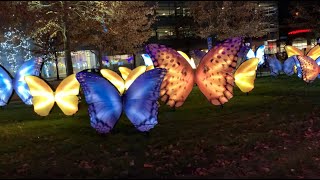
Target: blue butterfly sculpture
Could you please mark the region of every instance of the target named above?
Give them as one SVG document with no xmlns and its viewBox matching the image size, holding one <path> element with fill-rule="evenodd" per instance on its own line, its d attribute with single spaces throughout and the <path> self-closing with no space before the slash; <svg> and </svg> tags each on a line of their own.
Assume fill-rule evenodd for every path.
<svg viewBox="0 0 320 180">
<path fill-rule="evenodd" d="M 6 70 L 6 69 L 0 66 L 0 106 L 4 106 L 7 105 L 8 101 L 12 95 L 13 93 L 13 88 L 17 94 L 25 104 L 30 105 L 32 105 L 32 97 L 30 93 L 29 87 L 24 79 L 24 77 L 28 75 L 39 76 L 40 74 L 40 70 L 43 62 L 43 58 L 33 58 L 23 63 L 21 67 L 20 67 L 15 75 L 14 79 L 12 79 L 10 75 Z"/>
<path fill-rule="evenodd" d="M 269 57 L 267 60 L 268 64 L 269 62 L 270 74 L 273 76 L 278 76 L 282 70 L 282 63 L 275 57 Z"/>
<path fill-rule="evenodd" d="M 284 61 L 283 66 L 283 70 L 286 75 L 290 76 L 294 74 L 295 72 L 295 63 L 296 59 L 295 61 L 296 56 L 292 56 L 288 58 Z M 298 73 L 299 75 L 299 70 Z"/>
<path fill-rule="evenodd" d="M 264 55 L 265 47 L 266 46 L 262 45 L 258 47 L 254 53 L 252 49 L 251 48 L 248 52 L 246 56 L 246 59 L 257 58 L 259 59 L 258 66 L 262 66 L 260 65 L 264 64 L 265 60 Z"/>
<path fill-rule="evenodd" d="M 84 94 L 87 104 L 89 105 L 88 110 L 90 118 L 91 126 L 96 129 L 97 132 L 103 134 L 110 132 L 120 117 L 123 111 L 125 112 L 128 118 L 137 129 L 143 132 L 148 131 L 154 127 L 157 123 L 158 108 L 159 106 L 157 101 L 160 95 L 160 90 L 161 84 L 166 73 L 166 70 L 161 68 L 156 68 L 143 73 L 135 79 L 122 96 L 113 83 L 99 74 L 82 71 L 76 74 L 76 77 L 79 82 Z"/>
</svg>

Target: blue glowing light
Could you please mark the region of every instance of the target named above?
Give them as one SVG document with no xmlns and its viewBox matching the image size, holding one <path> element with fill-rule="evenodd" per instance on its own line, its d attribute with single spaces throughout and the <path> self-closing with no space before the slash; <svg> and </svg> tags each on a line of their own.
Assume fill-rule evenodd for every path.
<svg viewBox="0 0 320 180">
<path fill-rule="evenodd" d="M 146 66 L 153 66 L 153 63 L 151 57 L 147 54 L 141 54 L 142 57 L 144 61 Z"/>
</svg>

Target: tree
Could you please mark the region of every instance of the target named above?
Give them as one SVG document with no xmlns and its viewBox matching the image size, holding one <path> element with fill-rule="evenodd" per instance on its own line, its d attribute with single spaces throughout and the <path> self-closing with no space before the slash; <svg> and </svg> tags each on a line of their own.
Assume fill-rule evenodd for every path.
<svg viewBox="0 0 320 180">
<path fill-rule="evenodd" d="M 254 37 L 260 37 L 265 34 L 264 29 L 263 16 L 262 11 L 259 7 L 257 3 L 252 2 L 234 1 L 193 1 L 189 3 L 189 6 L 191 15 L 196 23 L 197 32 L 198 36 L 204 38 L 212 36 L 216 36 L 217 39 L 221 40 L 226 38 L 235 36 Z"/>
<path fill-rule="evenodd" d="M 57 37 L 63 42 L 63 49 L 65 53 L 67 75 L 73 74 L 73 69 L 71 57 L 71 51 L 80 46 L 93 46 L 98 49 L 100 53 L 99 60 L 100 67 L 102 62 L 101 52 L 106 50 L 120 52 L 131 52 L 148 39 L 151 35 L 150 27 L 153 21 L 151 17 L 148 17 L 148 14 L 152 15 L 153 10 L 151 6 L 147 6 L 145 2 L 125 1 L 39 1 L 30 1 L 28 5 L 27 11 L 29 15 L 25 21 L 30 22 L 28 28 L 29 32 L 32 36 L 35 42 L 41 47 L 46 47 L 50 38 Z"/>
<path fill-rule="evenodd" d="M 316 36 L 316 37 L 320 37 L 320 24 L 319 20 L 320 16 L 320 3 L 319 1 L 315 1 L 311 3 L 309 2 L 304 3 L 306 2 L 300 1 L 302 2 L 298 2 L 292 3 L 289 9 L 291 15 L 289 19 L 288 17 L 288 22 L 296 27 L 300 28 L 302 27 L 308 29 L 312 29 L 312 30 Z"/>
<path fill-rule="evenodd" d="M 110 54 L 117 54 L 134 53 L 140 50 L 142 46 L 152 35 L 152 30 L 151 26 L 155 21 L 154 8 L 157 6 L 143 1 L 119 1 L 117 2 L 108 2 L 111 4 L 109 10 L 111 13 L 100 23 L 92 22 L 88 22 L 87 28 L 83 29 L 76 34 L 74 34 L 77 38 L 78 46 L 85 42 L 89 46 L 94 47 L 98 52 L 98 57 L 100 66 L 102 67 L 102 53 L 107 52 Z"/>
<path fill-rule="evenodd" d="M 28 6 L 27 10 L 30 14 L 27 20 L 29 24 L 28 28 L 30 33 L 35 41 L 36 42 L 46 42 L 42 39 L 49 39 L 45 38 L 49 34 L 50 39 L 56 36 L 62 37 L 63 48 L 65 55 L 67 76 L 73 73 L 73 69 L 71 57 L 71 52 L 74 47 L 72 44 L 75 40 L 73 34 L 78 34 L 78 31 L 81 31 L 81 28 L 86 28 L 87 24 L 96 23 L 101 23 L 101 21 L 111 15 L 110 6 L 114 5 L 115 2 L 96 1 L 32 1 L 28 2 Z"/>
<path fill-rule="evenodd" d="M 18 69 L 24 62 L 24 61 L 29 59 L 32 57 L 30 49 L 31 49 L 31 39 L 25 36 L 24 32 L 14 29 L 9 28 L 7 32 L 4 33 L 4 41 L 0 43 L 0 64 L 3 65 L 14 77 L 14 75 Z"/>
</svg>

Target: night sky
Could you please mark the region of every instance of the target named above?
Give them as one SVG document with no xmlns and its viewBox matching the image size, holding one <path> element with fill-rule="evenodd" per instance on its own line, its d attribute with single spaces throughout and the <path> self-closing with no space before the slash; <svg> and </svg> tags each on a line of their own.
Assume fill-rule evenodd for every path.
<svg viewBox="0 0 320 180">
<path fill-rule="evenodd" d="M 279 16 L 279 23 L 282 24 L 285 19 L 288 18 L 290 14 L 289 10 L 289 6 L 290 2 L 289 0 L 280 0 L 279 2 L 278 0 Z"/>
</svg>

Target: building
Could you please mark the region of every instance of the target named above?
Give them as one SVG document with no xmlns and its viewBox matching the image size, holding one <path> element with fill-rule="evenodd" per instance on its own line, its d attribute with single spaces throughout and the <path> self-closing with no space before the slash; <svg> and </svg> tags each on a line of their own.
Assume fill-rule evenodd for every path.
<svg viewBox="0 0 320 180">
<path fill-rule="evenodd" d="M 280 36 L 277 44 L 279 52 L 285 52 L 284 46 L 287 45 L 291 45 L 296 47 L 307 52 L 308 50 L 317 44 L 317 40 L 318 38 L 311 28 L 308 28 L 306 23 L 304 21 L 298 22 L 294 22 L 293 19 L 294 16 L 298 16 L 300 15 L 298 10 L 297 7 L 303 7 L 306 9 L 310 9 L 314 8 L 315 2 L 313 1 L 285 1 L 281 3 L 286 3 L 281 6 L 281 12 L 282 12 L 280 20 Z M 290 11 L 292 11 L 293 10 L 292 14 Z"/>
<path fill-rule="evenodd" d="M 207 39 L 202 39 L 196 36 L 196 31 L 194 28 L 194 22 L 190 16 L 190 12 L 187 6 L 188 1 L 158 1 L 158 8 L 156 9 L 156 13 L 158 20 L 154 25 L 154 37 L 151 38 L 149 42 L 154 43 L 164 44 L 179 50 L 186 52 L 190 50 L 199 49 L 208 49 Z M 276 42 L 279 38 L 278 1 L 251 1 L 257 5 L 257 8 L 261 8 L 264 15 L 264 22 L 261 24 L 266 27 L 263 31 L 266 32 L 264 36 L 259 38 L 253 39 L 252 44 L 254 48 L 260 45 L 264 44 L 268 47 L 266 49 L 268 54 L 273 54 L 277 53 Z"/>
<path fill-rule="evenodd" d="M 182 51 L 187 52 L 192 49 L 203 49 L 207 48 L 206 41 L 205 39 L 202 39 L 196 36 L 196 32 L 195 32 L 193 19 L 191 18 L 189 9 L 187 6 L 188 1 L 157 1 L 159 7 L 154 11 L 157 16 L 157 22 L 153 26 L 154 31 L 154 35 L 149 41 L 149 43 L 154 43 L 163 44 Z"/>
<path fill-rule="evenodd" d="M 277 53 L 277 41 L 279 38 L 279 15 L 278 2 L 276 1 L 256 1 L 258 8 L 261 8 L 264 18 L 263 26 L 267 28 L 263 30 L 265 34 L 262 38 L 259 39 L 263 41 L 264 42 L 258 41 L 259 42 L 258 46 L 263 44 L 266 46 L 265 51 L 266 54 L 273 54 Z"/>
</svg>

